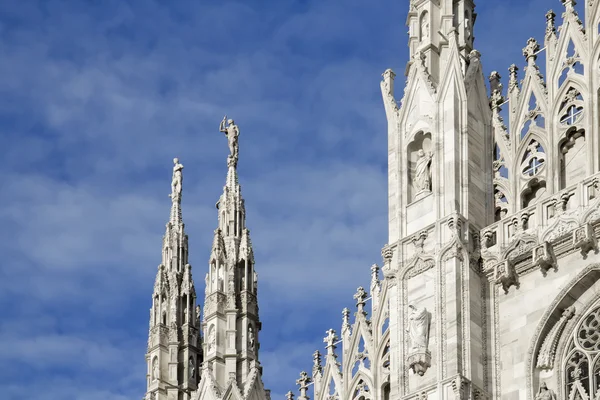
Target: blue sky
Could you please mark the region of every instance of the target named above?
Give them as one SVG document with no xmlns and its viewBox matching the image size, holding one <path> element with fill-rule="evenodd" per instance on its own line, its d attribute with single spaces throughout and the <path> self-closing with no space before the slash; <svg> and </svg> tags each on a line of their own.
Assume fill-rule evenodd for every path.
<svg viewBox="0 0 600 400">
<path fill-rule="evenodd" d="M 0 391 L 3 399 L 94 400 L 140 399 L 145 391 L 145 355 L 152 285 L 160 258 L 161 239 L 168 216 L 172 158 L 177 155 L 184 165 L 183 216 L 190 239 L 190 258 L 199 295 L 204 293 L 204 276 L 217 217 L 214 206 L 225 182 L 227 143 L 217 127 L 224 114 L 234 118 L 241 129 L 239 171 L 256 258 L 263 329 L 260 336 L 264 381 L 277 400 L 294 387 L 299 371 L 310 368 L 312 351 L 322 348 L 325 329 L 341 327 L 341 308 L 354 306 L 352 296 L 359 285 L 368 285 L 370 264 L 379 263 L 387 234 L 386 122 L 379 89 L 380 74 L 389 66 L 397 72 L 397 98 L 401 97 L 407 52 L 406 19 L 409 0 L 162 1 L 19 1 L 4 1 L 0 17 L 0 204 L 0 249 L 3 259 L 0 269 Z M 521 51 L 530 35 L 542 40 L 547 7 L 562 13 L 560 0 L 479 1 L 475 33 L 486 74 L 496 69 L 506 78 L 506 68 L 514 62 L 523 67 Z"/>
</svg>

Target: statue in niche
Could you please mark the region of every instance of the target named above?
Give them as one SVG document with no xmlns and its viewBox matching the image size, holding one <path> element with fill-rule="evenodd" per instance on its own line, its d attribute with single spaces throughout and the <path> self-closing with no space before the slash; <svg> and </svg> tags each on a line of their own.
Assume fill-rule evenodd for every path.
<svg viewBox="0 0 600 400">
<path fill-rule="evenodd" d="M 422 40 L 428 39 L 429 37 L 429 27 L 430 29 L 429 19 L 427 14 L 424 14 L 421 20 L 421 34 Z"/>
<path fill-rule="evenodd" d="M 465 19 L 464 23 L 465 33 L 465 37 L 468 41 L 470 39 L 472 34 L 471 29 L 471 19 L 468 12 L 466 10 L 465 12 Z"/>
<path fill-rule="evenodd" d="M 152 365 L 152 381 L 155 381 L 159 378 L 158 373 L 159 375 L 158 366 L 158 361 L 157 357 L 154 357 Z"/>
<path fill-rule="evenodd" d="M 254 351 L 255 345 L 255 339 L 253 329 L 251 325 L 249 325 L 248 330 L 248 340 L 249 350 Z"/>
<path fill-rule="evenodd" d="M 423 192 L 431 190 L 431 175 L 430 166 L 433 155 L 431 152 L 425 153 L 424 149 L 420 149 L 417 153 L 418 158 L 416 162 L 414 178 L 413 182 L 416 190 L 417 194 Z"/>
<path fill-rule="evenodd" d="M 229 159 L 233 160 L 234 164 L 237 164 L 238 156 L 238 145 L 239 129 L 237 125 L 236 126 L 233 119 L 227 120 L 226 114 L 220 124 L 220 131 L 224 133 L 227 136 L 230 153 Z"/>
<path fill-rule="evenodd" d="M 196 305 L 195 310 L 196 313 L 195 316 L 198 323 L 198 327 L 200 325 L 201 309 L 199 305 Z"/>
<path fill-rule="evenodd" d="M 556 395 L 552 390 L 548 389 L 546 382 L 542 382 L 536 395 L 535 400 L 555 400 L 557 399 Z"/>
<path fill-rule="evenodd" d="M 208 342 L 208 352 L 210 352 L 214 351 L 216 344 L 216 336 L 215 332 L 214 325 L 211 325 L 210 329 L 209 327 Z"/>
<path fill-rule="evenodd" d="M 411 346 L 410 348 L 412 352 L 427 351 L 429 335 L 430 316 L 426 309 L 426 308 L 419 309 L 413 305 L 409 305 L 409 321 L 407 330 L 411 340 Z"/>
<path fill-rule="evenodd" d="M 195 374 L 195 369 L 194 362 L 192 357 L 190 357 L 189 362 L 188 368 L 189 374 L 189 381 L 193 381 Z"/>
<path fill-rule="evenodd" d="M 172 186 L 172 192 L 170 196 L 173 199 L 181 195 L 182 187 L 182 182 L 183 178 L 182 173 L 183 165 L 179 163 L 179 159 L 175 157 L 173 161 L 174 163 L 173 171 Z"/>
</svg>

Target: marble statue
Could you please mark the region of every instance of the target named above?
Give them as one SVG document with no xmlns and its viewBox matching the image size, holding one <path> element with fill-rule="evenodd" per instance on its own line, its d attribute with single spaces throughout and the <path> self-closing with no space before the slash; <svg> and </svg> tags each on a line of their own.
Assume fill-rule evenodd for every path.
<svg viewBox="0 0 600 400">
<path fill-rule="evenodd" d="M 542 382 L 536 395 L 535 400 L 556 400 L 556 395 L 552 390 L 548 389 L 546 382 Z"/>
<path fill-rule="evenodd" d="M 430 28 L 428 17 L 423 17 L 421 23 L 421 34 L 423 39 L 425 39 L 429 38 L 429 26 Z"/>
<path fill-rule="evenodd" d="M 191 382 L 194 378 L 195 374 L 195 368 L 193 358 L 192 359 L 190 356 L 188 369 L 189 373 L 189 379 Z"/>
<path fill-rule="evenodd" d="M 158 379 L 158 360 L 156 357 L 153 359 L 152 368 L 152 380 L 154 381 Z"/>
<path fill-rule="evenodd" d="M 173 162 L 174 162 L 173 172 L 172 185 L 172 192 L 170 196 L 173 199 L 181 194 L 183 177 L 182 174 L 183 165 L 180 163 L 178 158 L 174 158 Z"/>
<path fill-rule="evenodd" d="M 227 136 L 230 153 L 229 158 L 233 160 L 235 164 L 238 159 L 238 146 L 239 128 L 235 124 L 233 119 L 227 119 L 226 114 L 220 124 L 220 131 L 224 133 Z"/>
<path fill-rule="evenodd" d="M 248 328 L 248 340 L 249 348 L 250 350 L 254 350 L 255 344 L 255 339 L 253 329 L 251 325 Z"/>
<path fill-rule="evenodd" d="M 208 352 L 212 352 L 215 348 L 216 344 L 216 337 L 214 325 L 209 328 L 208 341 Z"/>
<path fill-rule="evenodd" d="M 431 190 L 431 177 L 430 164 L 433 156 L 431 152 L 426 154 L 422 148 L 417 153 L 418 158 L 416 162 L 414 178 L 413 182 L 417 193 Z"/>
<path fill-rule="evenodd" d="M 407 330 L 411 340 L 411 351 L 425 351 L 427 350 L 429 335 L 429 314 L 425 308 L 419 309 L 413 305 L 409 305 L 409 321 Z"/>
</svg>

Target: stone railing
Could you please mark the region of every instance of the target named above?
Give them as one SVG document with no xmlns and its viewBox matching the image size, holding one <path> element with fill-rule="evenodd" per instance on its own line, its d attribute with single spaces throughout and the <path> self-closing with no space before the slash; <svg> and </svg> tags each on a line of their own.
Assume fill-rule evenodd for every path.
<svg viewBox="0 0 600 400">
<path fill-rule="evenodd" d="M 485 228 L 480 232 L 483 269 L 490 279 L 502 285 L 506 292 L 511 285 L 518 285 L 518 276 L 538 266 L 544 274 L 550 268 L 556 268 L 556 256 L 578 249 L 585 253 L 595 247 L 597 235 L 595 231 L 600 223 L 600 173 L 597 173 L 572 186 L 568 187 L 552 196 L 544 197 L 534 205 L 521 210 Z"/>
</svg>

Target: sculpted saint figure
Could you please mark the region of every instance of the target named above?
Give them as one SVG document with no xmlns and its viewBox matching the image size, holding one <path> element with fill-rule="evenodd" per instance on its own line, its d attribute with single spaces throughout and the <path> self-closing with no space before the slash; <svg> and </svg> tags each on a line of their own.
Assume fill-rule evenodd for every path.
<svg viewBox="0 0 600 400">
<path fill-rule="evenodd" d="M 158 360 L 156 357 L 153 359 L 152 368 L 152 379 L 153 381 L 158 379 Z"/>
<path fill-rule="evenodd" d="M 230 156 L 236 163 L 238 158 L 238 143 L 239 129 L 237 125 L 236 126 L 233 119 L 227 120 L 226 114 L 220 124 L 220 131 L 225 133 L 226 137 L 227 136 L 230 153 Z"/>
<path fill-rule="evenodd" d="M 248 329 L 248 337 L 249 349 L 253 351 L 254 349 L 255 341 L 254 334 L 252 326 L 249 326 Z"/>
<path fill-rule="evenodd" d="M 425 308 L 419 309 L 413 305 L 409 305 L 409 321 L 407 330 L 411 340 L 411 351 L 426 351 L 429 337 L 429 314 Z"/>
<path fill-rule="evenodd" d="M 188 368 L 189 370 L 189 380 L 192 381 L 195 375 L 195 368 L 193 358 L 190 357 L 189 362 Z"/>
<path fill-rule="evenodd" d="M 169 196 L 173 198 L 176 196 L 180 195 L 182 190 L 182 182 L 183 178 L 182 173 L 183 165 L 179 163 L 179 159 L 175 157 L 173 161 L 174 163 L 173 171 L 172 186 L 172 194 Z"/>
<path fill-rule="evenodd" d="M 431 179 L 430 164 L 433 156 L 431 152 L 426 154 L 423 149 L 419 149 L 417 153 L 418 158 L 416 162 L 414 180 L 414 185 L 417 193 L 424 191 L 431 191 Z"/>
<path fill-rule="evenodd" d="M 554 392 L 548 388 L 545 382 L 541 382 L 538 392 L 536 395 L 535 400 L 556 400 L 556 396 Z"/>
<path fill-rule="evenodd" d="M 214 326 L 211 326 L 209 330 L 208 341 L 208 352 L 212 352 L 214 349 L 216 345 L 216 339 Z"/>
</svg>

